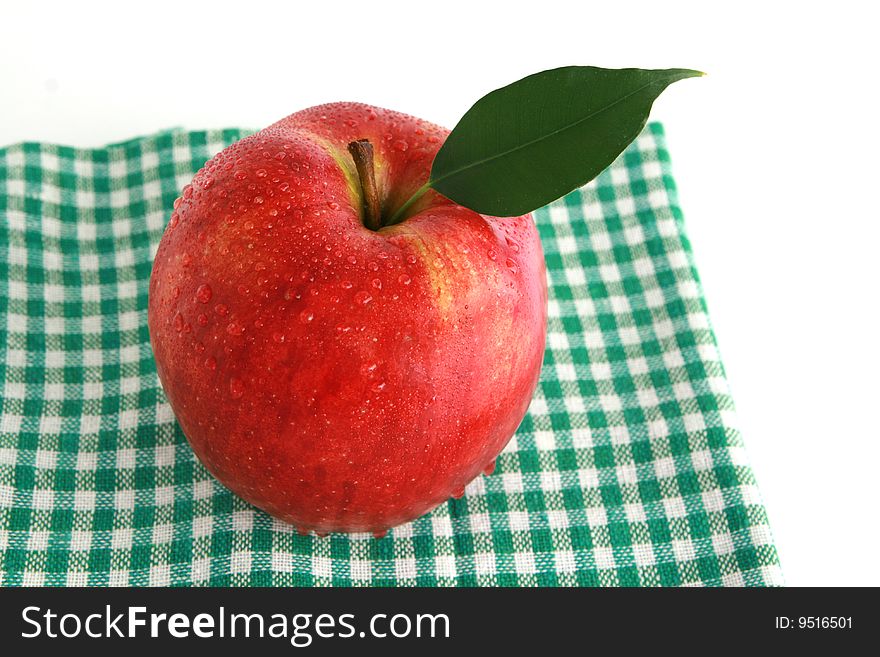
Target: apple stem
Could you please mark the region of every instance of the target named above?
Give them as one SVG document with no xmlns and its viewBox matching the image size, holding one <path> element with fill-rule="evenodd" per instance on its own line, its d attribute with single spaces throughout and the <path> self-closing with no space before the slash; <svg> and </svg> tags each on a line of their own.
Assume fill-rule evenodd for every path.
<svg viewBox="0 0 880 657">
<path fill-rule="evenodd" d="M 393 225 L 398 223 L 403 220 L 408 209 L 426 193 L 431 187 L 430 181 L 422 186 L 402 205 L 398 209 L 386 223 L 386 225 Z"/>
<path fill-rule="evenodd" d="M 364 222 L 367 228 L 376 231 L 381 228 L 381 210 L 377 185 L 375 178 L 374 153 L 372 144 L 366 139 L 354 141 L 348 144 L 348 149 L 355 163 L 363 195 L 363 201 L 365 217 Z"/>
</svg>

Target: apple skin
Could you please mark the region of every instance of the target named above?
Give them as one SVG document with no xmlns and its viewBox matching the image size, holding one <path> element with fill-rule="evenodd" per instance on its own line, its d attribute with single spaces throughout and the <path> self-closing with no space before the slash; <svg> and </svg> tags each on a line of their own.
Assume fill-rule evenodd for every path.
<svg viewBox="0 0 880 657">
<path fill-rule="evenodd" d="M 149 289 L 148 323 L 160 381 L 179 422 L 197 457 L 220 482 L 250 503 L 308 533 L 383 531 L 421 516 L 451 496 L 460 496 L 466 484 L 493 465 L 524 417 L 539 378 L 545 344 L 547 293 L 543 253 L 531 215 L 503 219 L 480 215 L 430 191 L 412 207 L 406 221 L 374 231 L 363 225 L 361 190 L 347 144 L 365 138 L 374 145 L 377 184 L 387 216 L 428 180 L 431 163 L 449 131 L 407 115 L 361 104 L 335 103 L 302 110 L 227 148 L 206 164 L 179 198 L 156 254 Z"/>
</svg>

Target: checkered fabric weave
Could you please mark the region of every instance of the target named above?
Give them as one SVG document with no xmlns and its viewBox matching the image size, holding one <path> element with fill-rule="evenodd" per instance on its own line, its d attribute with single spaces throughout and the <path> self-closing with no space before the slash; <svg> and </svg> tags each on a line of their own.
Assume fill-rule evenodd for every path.
<svg viewBox="0 0 880 657">
<path fill-rule="evenodd" d="M 0 578 L 2 585 L 768 585 L 782 583 L 765 513 L 734 422 L 733 408 L 685 232 L 661 125 L 652 123 L 632 146 L 593 183 L 535 213 L 549 268 L 549 330 L 543 376 L 528 414 L 492 475 L 473 481 L 464 496 L 378 540 L 366 535 L 304 536 L 246 504 L 215 482 L 190 451 L 159 386 L 148 338 L 146 310 L 151 262 L 176 195 L 210 156 L 246 134 L 242 131 L 170 132 L 93 150 L 29 143 L 0 149 Z"/>
</svg>

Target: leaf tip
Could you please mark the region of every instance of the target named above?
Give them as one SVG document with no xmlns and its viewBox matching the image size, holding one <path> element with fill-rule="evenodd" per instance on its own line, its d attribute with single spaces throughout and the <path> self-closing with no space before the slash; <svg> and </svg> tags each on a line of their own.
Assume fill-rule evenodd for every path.
<svg viewBox="0 0 880 657">
<path fill-rule="evenodd" d="M 703 71 L 691 69 L 678 69 L 681 73 L 683 78 L 691 78 L 704 77 L 708 74 Z"/>
</svg>

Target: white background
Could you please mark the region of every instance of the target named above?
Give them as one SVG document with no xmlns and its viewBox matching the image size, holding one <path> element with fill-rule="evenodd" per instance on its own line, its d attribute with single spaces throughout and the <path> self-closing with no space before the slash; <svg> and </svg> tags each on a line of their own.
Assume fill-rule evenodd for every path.
<svg viewBox="0 0 880 657">
<path fill-rule="evenodd" d="M 0 145 L 28 139 L 90 146 L 171 127 L 260 127 L 303 107 L 336 100 L 356 100 L 404 111 L 450 127 L 482 94 L 530 73 L 567 64 L 698 68 L 709 76 L 677 83 L 658 100 L 652 116 L 665 122 L 681 199 L 748 450 L 767 506 L 787 582 L 791 585 L 880 585 L 878 481 L 880 474 L 880 400 L 877 314 L 880 133 L 874 96 L 878 85 L 877 21 L 866 10 L 874 3 L 729 3 L 731 8 L 717 9 L 719 3 L 617 2 L 392 3 L 375 0 L 264 4 L 260 2 L 59 4 L 20 1 L 0 4 Z"/>
</svg>

